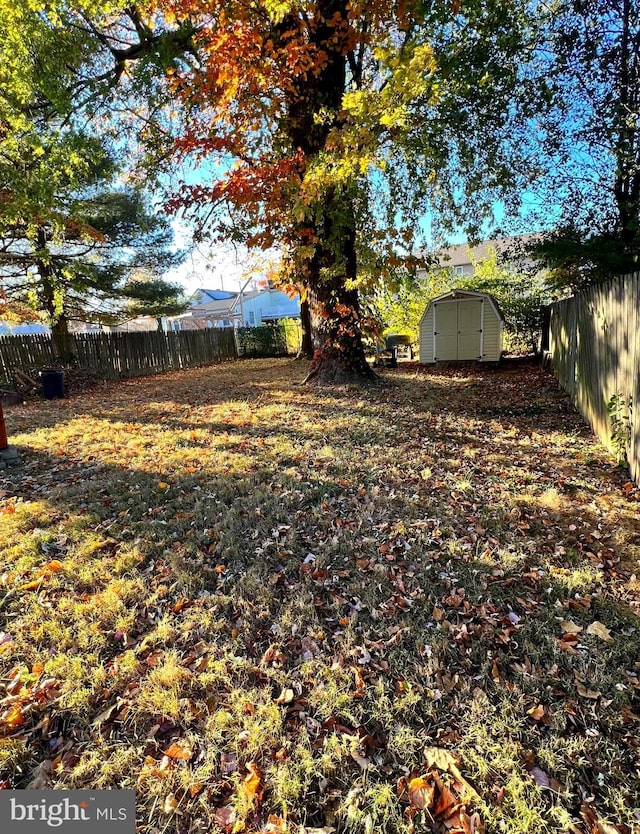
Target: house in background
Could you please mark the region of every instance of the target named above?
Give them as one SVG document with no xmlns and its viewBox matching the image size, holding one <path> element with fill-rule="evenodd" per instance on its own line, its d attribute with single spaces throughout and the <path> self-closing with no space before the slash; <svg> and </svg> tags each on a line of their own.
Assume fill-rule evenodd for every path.
<svg viewBox="0 0 640 834">
<path fill-rule="evenodd" d="M 227 299 L 231 300 L 237 296 L 237 292 L 221 290 L 210 290 L 200 288 L 194 292 L 190 299 L 192 306 L 203 305 L 211 302 L 224 300 Z"/>
<path fill-rule="evenodd" d="M 438 267 L 442 269 L 450 269 L 456 277 L 464 278 L 475 275 L 475 265 L 488 259 L 491 252 L 495 252 L 499 261 L 505 260 L 513 266 L 515 270 L 533 266 L 530 257 L 523 251 L 526 245 L 540 236 L 529 234 L 516 237 L 506 237 L 483 241 L 475 246 L 466 243 L 450 246 L 438 251 L 436 255 Z"/>
<path fill-rule="evenodd" d="M 240 298 L 239 306 L 243 316 L 244 326 L 257 326 L 272 323 L 289 318 L 298 318 L 300 314 L 300 300 L 299 296 L 290 297 L 282 291 L 271 288 L 251 292 L 249 297 Z"/>
<path fill-rule="evenodd" d="M 51 331 L 49 327 L 39 322 L 31 322 L 19 324 L 15 324 L 10 322 L 0 320 L 0 336 L 19 335 L 50 335 Z"/>
<path fill-rule="evenodd" d="M 166 330 L 191 330 L 218 327 L 252 327 L 275 322 L 283 319 L 300 317 L 300 302 L 298 297 L 291 299 L 282 291 L 269 288 L 233 293 L 220 290 L 198 290 L 193 297 L 195 302 L 186 313 L 166 320 Z"/>
</svg>

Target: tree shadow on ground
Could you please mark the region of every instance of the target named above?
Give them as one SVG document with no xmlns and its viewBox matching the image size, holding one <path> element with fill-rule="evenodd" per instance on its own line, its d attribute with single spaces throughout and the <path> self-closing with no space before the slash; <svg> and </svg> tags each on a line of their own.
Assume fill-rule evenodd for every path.
<svg viewBox="0 0 640 834">
<path fill-rule="evenodd" d="M 578 418 L 549 409 L 549 421 L 500 420 L 464 405 L 465 394 L 433 399 L 432 385 L 404 378 L 366 392 L 312 392 L 290 387 L 284 366 L 268 366 L 272 378 L 231 387 L 228 376 L 206 389 L 206 373 L 188 374 L 172 392 L 169 378 L 127 388 L 113 396 L 44 405 L 43 426 L 17 435 L 24 466 L 6 471 L 2 500 L 11 534 L 3 546 L 6 564 L 3 630 L 13 638 L 6 669 L 46 662 L 47 675 L 62 681 L 59 705 L 33 707 L 15 733 L 23 738 L 22 770 L 10 762 L 4 775 L 25 786 L 37 761 L 50 761 L 68 744 L 54 774 L 57 786 L 142 785 L 141 806 L 152 817 L 170 792 L 185 806 L 170 830 L 180 831 L 186 820 L 207 819 L 214 826 L 213 810 L 231 804 L 251 765 L 260 769 L 269 811 L 277 814 L 294 756 L 304 756 L 311 777 L 302 789 L 312 825 L 327 826 L 354 786 L 366 791 L 360 759 L 369 761 L 367 784 L 395 786 L 400 775 L 423 769 L 422 748 L 430 743 L 459 751 L 495 825 L 515 812 L 515 792 L 503 806 L 490 798 L 518 772 L 529 806 L 544 819 L 551 806 L 534 786 L 533 767 L 562 783 L 565 792 L 552 800 L 575 818 L 589 795 L 611 816 L 632 766 L 637 687 L 637 619 L 629 608 L 637 596 L 618 560 L 622 547 L 637 546 L 617 539 L 624 497 L 612 498 L 620 483 L 603 484 L 604 458 L 596 458 Z M 194 760 L 163 765 L 163 751 L 188 736 Z M 612 641 L 585 632 L 594 621 L 611 631 Z M 184 784 L 199 784 L 206 764 L 206 786 L 190 795 Z M 491 389 L 492 403 L 508 401 L 508 392 Z M 28 424 L 31 411 L 22 409 L 11 422 Z M 568 641 L 565 620 L 583 630 Z M 246 394 L 259 389 L 261 399 L 248 401 Z M 134 407 L 124 395 L 138 392 Z"/>
</svg>

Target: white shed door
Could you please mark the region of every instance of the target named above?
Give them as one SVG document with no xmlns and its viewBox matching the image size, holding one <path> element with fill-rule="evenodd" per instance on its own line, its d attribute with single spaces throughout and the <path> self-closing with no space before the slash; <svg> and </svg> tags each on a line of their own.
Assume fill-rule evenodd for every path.
<svg viewBox="0 0 640 834">
<path fill-rule="evenodd" d="M 435 332 L 434 357 L 437 361 L 456 360 L 458 348 L 458 302 L 443 302 L 434 304 L 434 328 Z"/>
<path fill-rule="evenodd" d="M 482 302 L 473 300 L 458 301 L 458 360 L 476 360 L 481 359 Z"/>
<path fill-rule="evenodd" d="M 461 300 L 453 302 L 442 302 L 434 304 L 435 356 L 435 361 L 466 360 L 481 360 L 482 306 L 482 300 Z"/>
</svg>

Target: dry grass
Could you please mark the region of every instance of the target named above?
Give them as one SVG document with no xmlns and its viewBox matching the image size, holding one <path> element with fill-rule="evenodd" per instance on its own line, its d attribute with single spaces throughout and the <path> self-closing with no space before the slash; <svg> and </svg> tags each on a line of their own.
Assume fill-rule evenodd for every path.
<svg viewBox="0 0 640 834">
<path fill-rule="evenodd" d="M 586 429 L 550 376 L 531 366 L 448 373 L 401 367 L 372 390 L 317 391 L 299 386 L 306 370 L 294 362 L 264 359 L 109 385 L 66 401 L 32 402 L 8 411 L 10 441 L 20 447 L 25 465 L 4 472 L 0 488 L 2 727 L 0 766 L 4 786 L 133 787 L 138 791 L 139 828 L 143 834 L 218 830 L 400 832 L 442 830 L 449 810 L 421 800 L 411 779 L 440 780 L 457 800 L 458 826 L 493 832 L 628 832 L 640 825 L 639 772 L 638 495 Z M 455 754 L 457 767 L 429 760 L 433 747 Z"/>
</svg>

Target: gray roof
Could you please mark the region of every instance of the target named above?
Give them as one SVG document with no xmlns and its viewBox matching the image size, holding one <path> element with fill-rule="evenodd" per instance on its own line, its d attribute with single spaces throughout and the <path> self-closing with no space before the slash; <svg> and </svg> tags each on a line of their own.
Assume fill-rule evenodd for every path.
<svg viewBox="0 0 640 834">
<path fill-rule="evenodd" d="M 498 256 L 513 256 L 514 260 L 522 260 L 523 256 L 522 247 L 539 236 L 530 234 L 514 237 L 506 237 L 483 241 L 475 245 L 464 243 L 444 248 L 436 253 L 439 265 L 443 267 L 452 267 L 468 265 L 485 260 L 489 257 L 490 250 L 494 250 Z"/>
</svg>

